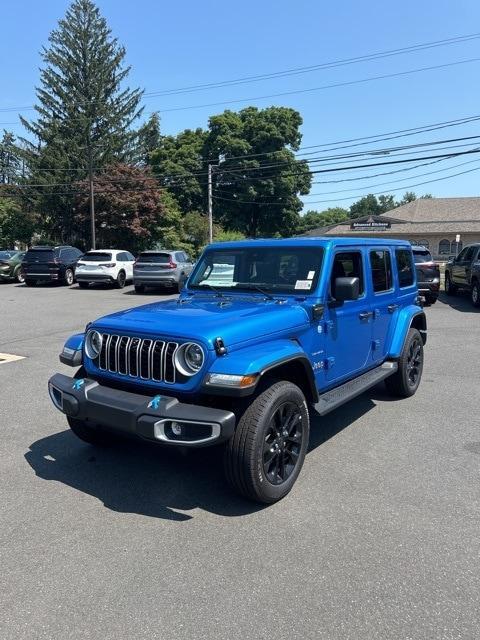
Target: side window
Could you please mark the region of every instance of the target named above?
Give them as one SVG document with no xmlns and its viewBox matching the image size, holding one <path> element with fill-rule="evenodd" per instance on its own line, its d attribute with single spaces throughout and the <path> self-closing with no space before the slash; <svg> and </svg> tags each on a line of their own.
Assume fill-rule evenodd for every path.
<svg viewBox="0 0 480 640">
<path fill-rule="evenodd" d="M 362 296 L 364 292 L 363 263 L 362 256 L 360 252 L 353 251 L 355 252 L 347 252 L 337 253 L 334 258 L 330 282 L 331 294 L 335 299 L 335 279 L 341 277 L 358 277 L 360 281 L 360 296 Z"/>
<path fill-rule="evenodd" d="M 390 290 L 393 285 L 391 261 L 390 252 L 386 250 L 375 250 L 370 252 L 370 262 L 374 292 L 377 293 Z"/>
<path fill-rule="evenodd" d="M 67 249 L 61 249 L 55 251 L 56 257 L 58 257 L 60 261 L 65 262 L 69 261 L 68 260 L 68 254 Z"/>
<path fill-rule="evenodd" d="M 185 262 L 184 255 L 184 253 L 182 252 L 177 252 L 176 255 L 176 260 L 181 263 Z"/>
<path fill-rule="evenodd" d="M 468 250 L 468 248 L 465 248 L 459 253 L 456 259 L 459 262 L 465 260 L 466 254 Z"/>
<path fill-rule="evenodd" d="M 472 260 L 474 255 L 475 247 L 471 246 L 467 248 L 466 248 L 465 252 L 464 261 L 468 262 Z"/>
<path fill-rule="evenodd" d="M 129 252 L 127 252 L 127 260 L 130 261 L 135 261 L 135 257 Z"/>
<path fill-rule="evenodd" d="M 190 257 L 185 253 L 184 254 L 185 262 L 190 263 L 191 261 Z"/>
<path fill-rule="evenodd" d="M 412 253 L 406 249 L 396 249 L 396 262 L 399 281 L 399 285 L 401 288 L 413 285 L 414 281 L 414 269 L 412 261 Z"/>
<path fill-rule="evenodd" d="M 127 261 L 127 254 L 124 252 L 120 252 L 122 253 L 118 254 L 117 259 L 118 261 L 123 262 Z"/>
</svg>

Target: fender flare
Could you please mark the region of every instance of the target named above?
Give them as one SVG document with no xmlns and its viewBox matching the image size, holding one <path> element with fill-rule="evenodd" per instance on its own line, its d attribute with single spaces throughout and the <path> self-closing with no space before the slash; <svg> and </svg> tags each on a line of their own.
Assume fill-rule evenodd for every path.
<svg viewBox="0 0 480 640">
<path fill-rule="evenodd" d="M 418 307 L 412 305 L 401 310 L 398 317 L 393 337 L 387 359 L 398 359 L 401 355 L 408 332 L 412 326 L 418 329 L 421 335 L 424 346 L 427 340 L 427 324 L 425 312 Z"/>
</svg>

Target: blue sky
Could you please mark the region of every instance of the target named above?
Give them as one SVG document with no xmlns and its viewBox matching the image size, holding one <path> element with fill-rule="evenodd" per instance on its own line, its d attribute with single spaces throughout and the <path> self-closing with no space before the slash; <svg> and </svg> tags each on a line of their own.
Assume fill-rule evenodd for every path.
<svg viewBox="0 0 480 640">
<path fill-rule="evenodd" d="M 131 3 L 108 0 L 97 1 L 114 34 L 127 49 L 127 62 L 132 65 L 130 84 L 144 87 L 147 92 L 200 84 L 305 66 L 479 32 L 480 4 L 477 0 L 401 0 L 338 1 L 312 0 L 247 0 L 237 3 L 216 0 L 164 2 L 141 0 Z M 479 61 L 443 69 L 330 89 L 229 105 L 237 110 L 250 103 L 260 107 L 276 104 L 297 108 L 304 118 L 302 147 L 370 135 L 480 114 Z M 344 82 L 480 57 L 480 38 L 469 42 L 344 67 L 237 86 L 174 96 L 145 99 L 146 112 L 161 110 L 162 130 L 166 134 L 207 124 L 208 116 L 223 111 L 228 105 L 203 108 L 195 105 L 241 99 Z M 41 62 L 39 51 L 69 3 L 63 0 L 26 0 L 20 5 L 5 2 L 2 9 L 0 108 L 32 105 Z M 382 190 L 400 196 L 409 185 L 480 166 L 480 154 L 478 161 L 456 169 L 452 167 L 478 156 L 453 159 L 441 164 L 445 172 L 421 178 L 415 175 L 441 167 L 427 167 L 391 177 L 391 181 L 405 178 L 405 182 L 367 189 L 366 185 L 388 182 L 390 176 L 336 185 L 315 184 L 305 202 L 320 210 L 337 204 L 345 206 L 362 193 Z M 429 192 L 439 197 L 479 195 L 480 171 L 414 188 L 418 194 Z M 399 140 L 408 143 L 479 134 L 478 122 L 464 126 Z M 21 133 L 16 112 L 0 112 L 0 127 Z M 334 188 L 347 190 L 337 195 L 324 194 Z M 167 110 L 187 106 L 193 108 L 177 111 Z"/>
</svg>

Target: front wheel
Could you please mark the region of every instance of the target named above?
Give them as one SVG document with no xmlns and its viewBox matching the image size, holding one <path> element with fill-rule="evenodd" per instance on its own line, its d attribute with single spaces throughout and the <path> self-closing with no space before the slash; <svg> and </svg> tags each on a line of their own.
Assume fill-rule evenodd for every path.
<svg viewBox="0 0 480 640">
<path fill-rule="evenodd" d="M 474 307 L 480 307 L 480 286 L 477 280 L 472 283 L 471 290 L 471 301 Z"/>
<path fill-rule="evenodd" d="M 424 357 L 424 353 L 422 337 L 417 329 L 411 328 L 408 333 L 398 363 L 398 368 L 397 372 L 386 379 L 385 382 L 387 389 L 394 396 L 406 398 L 414 395 L 417 390 L 420 383 L 423 370 Z"/>
<path fill-rule="evenodd" d="M 309 415 L 304 393 L 294 384 L 287 381 L 280 381 L 274 383 L 255 398 L 253 402 L 242 415 L 233 436 L 226 446 L 224 463 L 227 480 L 239 493 L 252 500 L 267 504 L 273 503 L 284 497 L 292 488 L 302 468 L 309 441 Z"/>
<path fill-rule="evenodd" d="M 15 281 L 20 284 L 25 282 L 25 278 L 23 270 L 20 268 L 16 270 L 15 277 Z"/>
<path fill-rule="evenodd" d="M 71 430 L 78 438 L 87 443 L 90 444 L 104 447 L 111 443 L 112 439 L 109 434 L 94 427 L 87 426 L 82 420 L 77 419 L 67 416 L 67 420 Z"/>
<path fill-rule="evenodd" d="M 451 277 L 449 273 L 448 272 L 445 276 L 445 291 L 447 295 L 454 295 L 456 292 L 456 287 L 452 282 Z"/>
<path fill-rule="evenodd" d="M 144 293 L 145 291 L 145 286 L 140 284 L 135 284 L 134 287 L 136 293 Z"/>
</svg>

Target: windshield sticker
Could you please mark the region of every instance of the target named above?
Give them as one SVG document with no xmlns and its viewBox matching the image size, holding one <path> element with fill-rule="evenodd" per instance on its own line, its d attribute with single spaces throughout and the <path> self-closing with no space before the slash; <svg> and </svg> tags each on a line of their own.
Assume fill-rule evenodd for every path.
<svg viewBox="0 0 480 640">
<path fill-rule="evenodd" d="M 308 290 L 310 289 L 312 285 L 312 281 L 310 280 L 297 280 L 295 284 L 295 290 L 299 289 Z"/>
<path fill-rule="evenodd" d="M 313 279 L 315 275 L 315 271 L 309 271 L 308 274 L 307 278 L 308 280 L 312 280 Z"/>
</svg>

